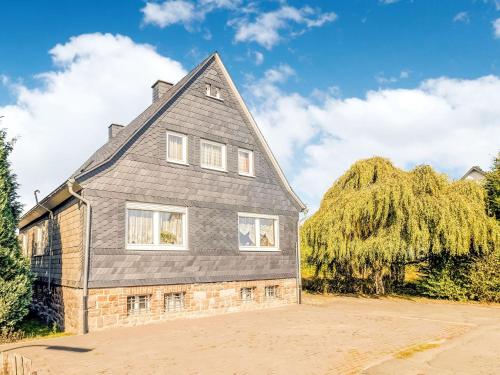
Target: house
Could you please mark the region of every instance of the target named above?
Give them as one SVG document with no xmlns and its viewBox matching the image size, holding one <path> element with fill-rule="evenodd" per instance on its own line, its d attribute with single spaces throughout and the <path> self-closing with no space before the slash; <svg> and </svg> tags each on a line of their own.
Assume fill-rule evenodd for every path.
<svg viewBox="0 0 500 375">
<path fill-rule="evenodd" d="M 217 53 L 213 53 L 176 84 L 158 81 L 153 85 L 153 103 L 127 126 L 109 125 L 109 140 L 99 149 L 68 179 L 24 215 L 20 221 L 20 234 L 23 248 L 37 277 L 33 305 L 35 310 L 67 331 L 86 332 L 114 326 L 133 325 L 152 321 L 278 306 L 299 301 L 300 285 L 298 238 L 298 217 L 305 206 L 291 188 Z"/>
<path fill-rule="evenodd" d="M 477 182 L 484 180 L 486 173 L 478 166 L 473 166 L 460 178 L 463 180 L 470 180 L 479 181 Z"/>
</svg>

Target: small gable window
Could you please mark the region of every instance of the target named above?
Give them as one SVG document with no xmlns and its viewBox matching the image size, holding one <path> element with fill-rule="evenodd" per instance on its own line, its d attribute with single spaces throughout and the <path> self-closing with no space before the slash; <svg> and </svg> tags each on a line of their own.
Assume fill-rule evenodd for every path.
<svg viewBox="0 0 500 375">
<path fill-rule="evenodd" d="M 187 164 L 187 135 L 171 132 L 167 132 L 167 161 L 175 163 Z"/>
<path fill-rule="evenodd" d="M 200 161 L 201 167 L 205 168 L 218 170 L 222 171 L 226 171 L 226 146 L 227 145 L 202 139 L 200 142 Z"/>
<path fill-rule="evenodd" d="M 213 85 L 207 83 L 205 87 L 205 92 L 206 96 L 207 96 L 221 100 L 222 100 L 221 95 L 221 90 L 220 88 Z"/>
<path fill-rule="evenodd" d="M 254 176 L 254 161 L 253 152 L 249 150 L 243 149 L 239 149 L 238 152 L 238 171 L 240 175 L 250 176 Z"/>
</svg>

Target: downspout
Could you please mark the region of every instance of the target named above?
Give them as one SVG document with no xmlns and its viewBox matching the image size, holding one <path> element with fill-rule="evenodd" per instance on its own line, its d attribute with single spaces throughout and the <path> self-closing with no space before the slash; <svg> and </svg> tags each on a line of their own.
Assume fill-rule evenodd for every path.
<svg viewBox="0 0 500 375">
<path fill-rule="evenodd" d="M 85 236 L 83 274 L 83 285 L 82 308 L 81 312 L 82 320 L 82 328 L 81 333 L 85 334 L 88 333 L 88 279 L 89 269 L 90 247 L 90 234 L 91 212 L 91 206 L 89 201 L 85 199 L 80 195 L 76 193 L 73 189 L 73 185 L 76 181 L 72 178 L 67 181 L 67 186 L 70 194 L 76 198 L 80 201 L 85 204 L 86 208 L 85 225 Z"/>
<path fill-rule="evenodd" d="M 302 221 L 304 221 L 307 216 L 308 209 L 306 207 L 303 212 L 304 216 L 301 220 L 299 216 L 299 219 L 297 221 L 297 232 L 296 253 L 297 275 L 297 303 L 300 304 L 302 303 L 302 290 L 301 267 L 301 258 L 300 235 L 300 225 Z"/>
<path fill-rule="evenodd" d="M 53 233 L 53 222 L 54 216 L 52 211 L 40 203 L 39 202 L 37 194 L 41 192 L 39 190 L 35 190 L 34 193 L 36 204 L 49 213 L 49 219 L 50 223 L 49 228 L 49 254 L 48 277 L 48 281 L 47 283 L 49 296 L 51 293 L 51 272 L 53 256 L 52 247 L 53 239 L 52 241 Z"/>
</svg>

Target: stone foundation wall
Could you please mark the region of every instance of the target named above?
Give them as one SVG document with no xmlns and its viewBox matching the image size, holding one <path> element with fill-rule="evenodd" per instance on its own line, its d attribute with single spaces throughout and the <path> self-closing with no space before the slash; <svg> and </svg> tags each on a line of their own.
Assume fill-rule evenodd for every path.
<svg viewBox="0 0 500 375">
<path fill-rule="evenodd" d="M 38 282 L 33 285 L 33 298 L 31 308 L 37 315 L 47 322 L 52 323 L 56 323 L 59 328 L 67 332 L 77 333 L 81 324 L 81 313 L 82 289 L 56 285 L 51 285 L 49 294 L 49 289 L 46 283 Z"/>
<path fill-rule="evenodd" d="M 204 316 L 225 313 L 274 307 L 297 302 L 296 279 L 278 279 L 276 280 L 266 280 L 176 285 L 169 285 L 111 288 L 90 289 L 88 302 L 89 312 L 89 330 L 93 331 L 116 326 L 128 326 L 179 318 Z M 144 295 L 149 297 L 149 307 L 147 311 L 135 312 L 129 311 L 127 304 L 127 296 Z M 184 293 L 184 305 L 181 311 L 165 311 L 165 295 L 169 293 Z M 241 298 L 241 288 L 252 288 L 252 300 L 244 302 Z M 277 296 L 273 298 L 265 297 L 265 286 L 277 286 Z"/>
</svg>

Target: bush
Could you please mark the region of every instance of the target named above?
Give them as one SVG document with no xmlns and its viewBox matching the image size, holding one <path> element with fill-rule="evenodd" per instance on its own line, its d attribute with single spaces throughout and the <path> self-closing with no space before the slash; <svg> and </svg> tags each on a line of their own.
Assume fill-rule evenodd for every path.
<svg viewBox="0 0 500 375">
<path fill-rule="evenodd" d="M 500 302 L 500 254 L 498 252 L 489 254 L 469 256 L 453 257 L 447 256 L 435 257 L 421 268 L 423 276 L 417 283 L 417 289 L 420 294 L 433 298 L 438 298 L 456 300 L 460 301 L 471 300 L 490 302 Z"/>
<path fill-rule="evenodd" d="M 500 302 L 500 253 L 493 253 L 478 259 L 474 262 L 470 270 L 469 277 L 470 286 L 469 287 L 469 298 L 480 301 Z"/>
<path fill-rule="evenodd" d="M 22 256 L 16 232 L 22 205 L 18 201 L 16 176 L 12 173 L 10 163 L 8 159 L 12 148 L 12 143 L 6 141 L 6 130 L 0 130 L 0 330 L 8 330 L 18 324 L 27 314 L 32 295 L 31 283 L 33 278 L 27 260 Z"/>
</svg>

